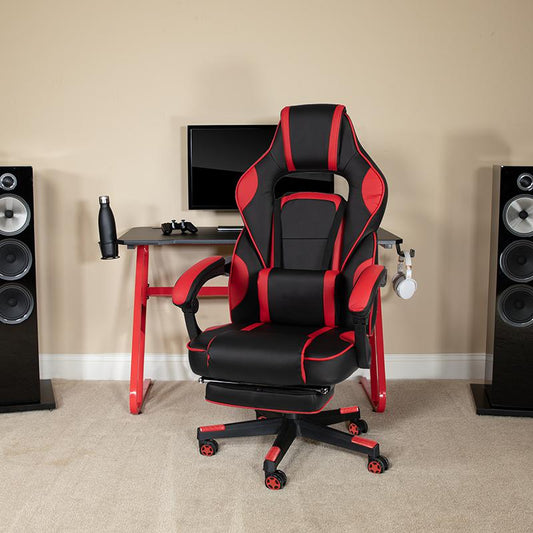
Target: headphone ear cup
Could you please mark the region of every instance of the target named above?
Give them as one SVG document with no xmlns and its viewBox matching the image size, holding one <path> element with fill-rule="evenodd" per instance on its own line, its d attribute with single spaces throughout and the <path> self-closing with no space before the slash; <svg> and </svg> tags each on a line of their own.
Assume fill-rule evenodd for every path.
<svg viewBox="0 0 533 533">
<path fill-rule="evenodd" d="M 397 287 L 400 282 L 405 279 L 405 274 L 402 272 L 397 272 L 392 279 L 391 282 L 394 290 L 397 292 Z"/>
<path fill-rule="evenodd" d="M 394 286 L 396 294 L 401 298 L 404 299 L 409 299 L 415 294 L 417 287 L 417 282 L 412 278 L 405 278 L 397 281 L 399 282 Z"/>
</svg>

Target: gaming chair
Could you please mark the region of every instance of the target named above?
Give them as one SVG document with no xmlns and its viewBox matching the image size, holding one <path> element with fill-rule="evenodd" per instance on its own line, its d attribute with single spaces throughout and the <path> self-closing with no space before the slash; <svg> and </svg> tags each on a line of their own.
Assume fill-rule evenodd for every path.
<svg viewBox="0 0 533 533">
<path fill-rule="evenodd" d="M 356 406 L 323 411 L 334 395 L 334 385 L 346 379 L 358 368 L 369 368 L 371 359 L 369 337 L 372 333 L 380 297 L 378 289 L 386 283 L 386 269 L 377 264 L 377 231 L 386 206 L 387 186 L 384 177 L 360 144 L 344 106 L 320 104 L 286 107 L 281 112 L 281 119 L 269 149 L 239 180 L 236 190 L 236 200 L 244 225 L 230 261 L 218 255 L 198 262 L 180 277 L 173 290 L 173 303 L 183 310 L 190 341 L 188 346 L 191 369 L 206 381 L 206 400 L 213 403 L 256 410 L 256 420 L 197 428 L 200 454 L 211 457 L 219 450 L 215 438 L 277 434 L 276 440 L 264 459 L 265 484 L 270 489 L 283 489 L 287 478 L 277 467 L 296 436 L 302 436 L 366 454 L 370 473 L 381 473 L 389 467 L 387 459 L 380 454 L 378 442 L 358 436 L 368 429 Z M 195 317 L 199 306 L 197 296 L 202 285 L 211 278 L 229 273 L 231 323 L 200 330 Z M 338 194 L 299 192 L 274 198 L 275 182 L 289 172 L 328 171 L 343 176 L 350 186 L 347 202 Z M 329 427 L 345 420 L 348 424 L 349 434 Z"/>
</svg>

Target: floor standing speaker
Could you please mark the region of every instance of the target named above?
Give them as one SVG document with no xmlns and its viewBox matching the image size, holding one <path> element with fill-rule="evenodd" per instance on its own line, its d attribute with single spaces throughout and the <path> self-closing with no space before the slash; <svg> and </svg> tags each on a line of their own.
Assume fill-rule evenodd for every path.
<svg viewBox="0 0 533 533">
<path fill-rule="evenodd" d="M 472 385 L 478 414 L 533 416 L 533 167 L 505 166 L 495 166 L 493 177 L 492 221 L 488 312 L 486 380 L 485 385 Z"/>
<path fill-rule="evenodd" d="M 36 271 L 34 225 L 33 176 L 32 167 L 0 167 L 0 412 L 6 412 L 41 409 L 53 409 L 55 404 L 50 380 L 39 380 L 39 360 L 36 294 Z"/>
</svg>

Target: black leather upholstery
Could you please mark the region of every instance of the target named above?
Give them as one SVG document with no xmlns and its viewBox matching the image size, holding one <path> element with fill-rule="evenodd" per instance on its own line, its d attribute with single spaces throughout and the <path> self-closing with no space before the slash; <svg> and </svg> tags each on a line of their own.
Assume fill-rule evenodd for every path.
<svg viewBox="0 0 533 533">
<path fill-rule="evenodd" d="M 377 262 L 377 231 L 385 208 L 388 190 L 383 175 L 361 146 L 343 106 L 322 104 L 290 107 L 282 110 L 280 123 L 269 150 L 241 177 L 236 190 L 236 199 L 245 227 L 236 245 L 232 259 L 229 286 L 229 298 L 232 323 L 200 332 L 193 327 L 189 349 L 191 369 L 203 377 L 234 383 L 230 386 L 209 384 L 209 399 L 223 403 L 266 409 L 291 410 L 295 407 L 288 398 L 303 387 L 331 386 L 349 377 L 361 364 L 368 365 L 368 332 L 372 325 L 376 292 L 360 290 L 353 294 L 370 294 L 371 298 L 355 316 L 348 307 L 359 309 L 350 296 L 362 273 Z M 348 181 L 349 195 L 346 202 L 340 195 L 312 192 L 289 193 L 276 200 L 274 193 L 276 182 L 287 174 L 301 175 L 302 171 L 335 172 Z M 183 276 L 185 280 L 175 291 L 175 302 L 179 303 L 200 286 L 195 279 L 201 275 L 199 269 Z M 322 408 L 321 398 L 310 400 L 305 410 Z M 266 387 L 285 388 L 282 395 Z M 220 268 L 218 258 L 211 268 Z"/>
<path fill-rule="evenodd" d="M 356 366 L 356 357 L 353 345 L 353 332 L 336 328 L 319 328 L 308 326 L 295 326 L 276 324 L 261 324 L 243 325 L 231 324 L 203 332 L 190 343 L 189 359 L 192 369 L 195 373 L 208 378 L 247 383 L 284 386 L 321 385 L 331 385 L 341 382 L 351 374 Z"/>
</svg>

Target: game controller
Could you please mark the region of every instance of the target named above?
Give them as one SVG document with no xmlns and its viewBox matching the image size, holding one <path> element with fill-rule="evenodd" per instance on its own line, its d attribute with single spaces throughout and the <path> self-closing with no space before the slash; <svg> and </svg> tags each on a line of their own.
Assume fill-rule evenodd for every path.
<svg viewBox="0 0 533 533">
<path fill-rule="evenodd" d="M 161 228 L 163 235 L 170 235 L 173 230 L 181 230 L 182 234 L 185 234 L 186 232 L 195 233 L 199 230 L 190 222 L 183 219 L 179 222 L 174 219 L 169 223 L 162 223 Z"/>
</svg>

